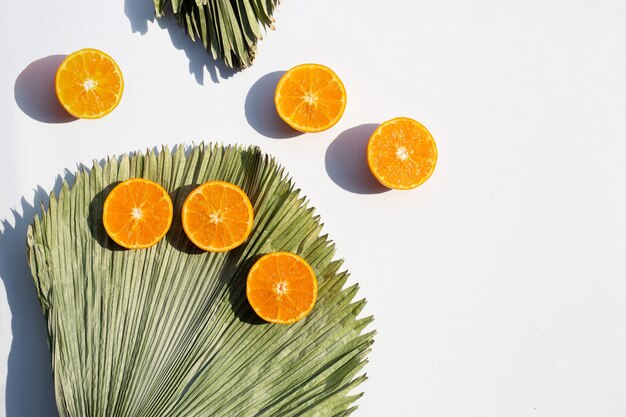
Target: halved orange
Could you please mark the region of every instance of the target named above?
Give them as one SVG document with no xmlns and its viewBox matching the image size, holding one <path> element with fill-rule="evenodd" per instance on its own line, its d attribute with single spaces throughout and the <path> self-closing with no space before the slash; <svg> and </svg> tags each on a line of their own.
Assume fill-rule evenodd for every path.
<svg viewBox="0 0 626 417">
<path fill-rule="evenodd" d="M 201 185 L 192 191 L 184 202 L 182 210 L 182 223 L 185 233 L 194 244 L 204 250 L 212 252 L 223 252 L 236 248 L 246 240 L 252 229 L 254 217 L 252 205 L 246 193 L 236 185 L 222 181 L 211 181 Z"/>
<path fill-rule="evenodd" d="M 72 115 L 78 118 L 91 119 L 100 118 L 110 113 L 120 102 L 124 88 L 124 83 L 122 73 L 116 62 L 108 55 L 100 50 L 87 48 L 77 51 L 66 57 L 56 72 L 55 85 L 56 94 L 62 106 Z"/>
<path fill-rule="evenodd" d="M 370 138 L 367 149 L 367 160 L 371 171 L 381 184 L 389 188 L 405 190 L 414 188 L 425 182 L 433 173 L 437 160 L 438 155 L 435 142 L 429 131 L 417 121 L 409 118 L 400 117 L 385 122 L 376 129 Z"/>
<path fill-rule="evenodd" d="M 290 324 L 302 319 L 312 310 L 317 300 L 318 284 L 314 271 L 305 259 L 295 254 L 287 252 L 278 252 L 265 255 L 254 264 L 248 274 L 246 292 L 248 300 L 254 311 L 265 321 L 282 324 Z"/>
<path fill-rule="evenodd" d="M 286 72 L 278 82 L 275 92 L 275 103 L 276 109 L 281 119 L 293 128 L 302 132 L 317 132 L 325 130 L 333 126 L 339 121 L 345 110 L 347 99 L 346 91 L 342 82 L 336 74 L 328 67 L 317 64 L 304 64 L 295 67 Z"/>
<path fill-rule="evenodd" d="M 171 226 L 173 215 L 173 206 L 172 201 L 165 189 L 155 182 L 141 178 L 132 178 L 117 185 L 109 194 L 105 201 L 103 209 L 103 224 L 108 235 L 118 244 L 129 249 L 147 248 L 156 244 L 163 238 Z"/>
</svg>

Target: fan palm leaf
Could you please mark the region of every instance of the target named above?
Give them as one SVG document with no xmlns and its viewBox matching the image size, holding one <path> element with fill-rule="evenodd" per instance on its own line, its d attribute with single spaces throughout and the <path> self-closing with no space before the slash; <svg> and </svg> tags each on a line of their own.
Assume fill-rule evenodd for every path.
<svg viewBox="0 0 626 417">
<path fill-rule="evenodd" d="M 47 320 L 58 410 L 61 417 L 106 416 L 110 417 L 279 416 L 343 416 L 355 410 L 353 389 L 366 378 L 361 372 L 373 340 L 373 332 L 365 332 L 372 317 L 358 318 L 366 301 L 354 301 L 358 286 L 344 287 L 349 274 L 339 271 L 341 262 L 333 260 L 334 246 L 322 232 L 319 219 L 276 161 L 255 147 L 243 148 L 201 144 L 185 151 L 181 145 L 174 153 L 168 149 L 109 158 L 106 162 L 77 172 L 72 188 L 64 183 L 58 195 L 51 194 L 49 206 L 28 230 L 28 256 L 38 295 Z M 260 321 L 248 304 L 245 294 L 245 278 L 250 265 L 264 253 L 289 250 L 305 258 L 315 270 L 320 285 L 318 303 L 310 315 L 293 325 L 275 325 Z M 182 231 L 179 212 L 186 195 L 197 185 L 215 178 L 240 185 L 250 197 L 256 214 L 253 230 L 246 244 L 228 253 L 210 253 L 197 250 Z M 145 250 L 121 250 L 106 235 L 101 220 L 104 198 L 116 183 L 131 177 L 144 177 L 160 183 L 171 194 L 175 209 L 175 220 L 165 239 Z"/>
<path fill-rule="evenodd" d="M 251 65 L 256 55 L 256 46 L 265 28 L 273 28 L 273 14 L 280 0 L 154 0 L 156 17 L 164 16 L 169 5 L 176 17 L 179 25 L 194 40 L 200 40 L 207 51 L 216 59 L 222 59 L 229 67 L 242 69 Z"/>
</svg>

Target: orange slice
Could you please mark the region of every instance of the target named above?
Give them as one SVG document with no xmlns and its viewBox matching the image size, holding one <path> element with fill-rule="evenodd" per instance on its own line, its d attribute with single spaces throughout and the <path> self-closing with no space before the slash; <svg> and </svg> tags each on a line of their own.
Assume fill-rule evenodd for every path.
<svg viewBox="0 0 626 417">
<path fill-rule="evenodd" d="M 433 173 L 437 160 L 438 153 L 434 139 L 428 130 L 422 125 L 413 119 L 400 117 L 390 120 L 380 125 L 370 137 L 367 149 L 368 164 L 373 175 L 386 187 L 403 190 L 415 188 L 425 182 Z"/>
<path fill-rule="evenodd" d="M 57 70 L 55 81 L 56 94 L 62 106 L 72 115 L 78 118 L 93 119 L 100 118 L 110 113 L 120 102 L 124 87 L 123 77 L 120 68 L 112 58 L 104 52 L 94 49 L 83 49 L 73 53 L 66 57 Z"/>
<path fill-rule="evenodd" d="M 336 124 L 343 114 L 346 106 L 347 98 L 346 92 L 343 84 L 339 78 L 331 69 L 319 64 L 304 64 L 295 67 L 286 72 L 278 82 L 275 92 L 275 106 L 280 117 L 293 128 L 302 132 L 317 132 L 325 130 Z"/>
<path fill-rule="evenodd" d="M 140 178 L 134 178 L 122 182 L 113 189 L 105 200 L 103 211 L 103 224 L 108 235 L 118 244 L 129 249 L 147 248 L 156 244 L 164 237 L 171 225 L 173 216 L 173 206 L 172 201 L 165 189 L 155 182 Z"/>
<path fill-rule="evenodd" d="M 246 240 L 252 229 L 254 215 L 252 206 L 248 197 L 242 189 L 235 185 L 224 181 L 210 181 L 194 189 L 185 200 L 182 210 L 182 222 L 185 233 L 194 244 L 204 250 L 212 252 L 223 252 L 236 248 Z"/>
<path fill-rule="evenodd" d="M 318 283 L 314 272 L 310 265 L 300 256 L 287 252 L 279 252 L 265 255 L 255 263 L 248 274 L 246 292 L 249 303 L 257 314 L 266 321 L 274 323 L 285 324 L 293 323 L 305 317 L 313 308 L 316 302 L 318 289 Z"/>
</svg>

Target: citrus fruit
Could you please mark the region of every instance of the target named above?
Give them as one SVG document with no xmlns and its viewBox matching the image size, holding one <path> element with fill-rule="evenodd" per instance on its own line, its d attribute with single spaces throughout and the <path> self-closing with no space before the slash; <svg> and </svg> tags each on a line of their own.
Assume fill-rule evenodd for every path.
<svg viewBox="0 0 626 417">
<path fill-rule="evenodd" d="M 336 124 L 342 116 L 346 106 L 347 96 L 343 83 L 333 71 L 325 66 L 317 64 L 305 64 L 294 67 L 285 73 L 278 82 L 275 92 L 275 105 L 279 116 L 291 127 L 302 132 L 317 132 L 325 130 Z"/>
<path fill-rule="evenodd" d="M 173 216 L 173 205 L 170 197 L 164 188 L 155 182 L 141 178 L 132 178 L 119 184 L 110 192 L 105 201 L 103 209 L 103 224 L 108 235 L 119 245 L 129 249 L 147 248 L 156 244 L 164 237 L 171 225 Z"/>
<path fill-rule="evenodd" d="M 100 118 L 110 113 L 120 102 L 124 87 L 123 77 L 120 69 L 116 62 L 107 54 L 96 49 L 83 49 L 73 53 L 66 57 L 57 70 L 55 80 L 55 88 L 58 99 L 67 112 L 78 118 L 93 119 Z"/>
<path fill-rule="evenodd" d="M 313 308 L 317 300 L 318 283 L 314 272 L 309 264 L 300 256 L 287 252 L 278 252 L 264 255 L 253 265 L 248 275 L 246 293 L 250 304 L 257 315 L 266 321 L 274 323 L 287 324 L 293 323 L 305 317 Z"/>
<path fill-rule="evenodd" d="M 376 129 L 370 138 L 367 148 L 367 160 L 371 171 L 381 184 L 387 187 L 395 189 L 412 189 L 424 183 L 433 173 L 437 160 L 437 150 L 435 142 L 429 131 L 422 125 L 413 119 L 400 117 L 385 122 Z"/>
<path fill-rule="evenodd" d="M 194 244 L 204 250 L 212 252 L 224 252 L 235 248 L 243 243 L 251 232 L 254 217 L 252 205 L 246 193 L 236 185 L 222 181 L 211 181 L 201 185 L 192 191 L 186 199 L 182 209 L 182 222 L 185 233 Z"/>
</svg>

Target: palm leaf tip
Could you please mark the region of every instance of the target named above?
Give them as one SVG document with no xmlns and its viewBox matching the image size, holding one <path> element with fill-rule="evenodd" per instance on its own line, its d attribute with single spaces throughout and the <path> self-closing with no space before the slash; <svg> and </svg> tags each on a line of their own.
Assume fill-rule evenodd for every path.
<svg viewBox="0 0 626 417">
<path fill-rule="evenodd" d="M 280 0 L 169 0 L 154 0 L 156 17 L 161 17 L 165 15 L 168 4 L 176 17 L 178 24 L 193 40 L 202 42 L 204 47 L 214 58 L 223 60 L 228 67 L 242 69 L 249 67 L 253 63 L 256 53 L 257 42 L 262 38 L 262 32 L 268 28 L 273 29 L 273 14 Z"/>
<path fill-rule="evenodd" d="M 359 289 L 355 286 L 344 288 L 348 273 L 338 271 L 342 262 L 333 260 L 334 248 L 326 236 L 321 236 L 320 222 L 275 160 L 254 147 L 202 145 L 122 156 L 77 173 L 73 187 L 63 186 L 58 196 L 51 195 L 49 206 L 28 230 L 28 258 L 41 304 L 47 317 L 58 409 L 62 417 L 82 417 L 86 415 L 129 416 L 330 416 L 351 414 L 358 396 L 351 394 L 365 378 L 362 373 L 374 335 L 366 331 L 372 319 L 359 317 L 364 301 L 353 301 Z M 226 253 L 197 253 L 183 234 L 180 223 L 174 223 L 165 240 L 147 250 L 119 251 L 106 237 L 99 216 L 106 193 L 116 183 L 130 177 L 144 177 L 160 183 L 169 191 L 176 208 L 193 186 L 215 178 L 238 184 L 250 197 L 255 209 L 255 225 L 248 241 L 237 250 Z M 292 251 L 304 257 L 313 267 L 320 282 L 318 304 L 307 318 L 291 326 L 261 324 L 245 299 L 245 275 L 252 262 L 261 254 L 277 250 Z"/>
</svg>

